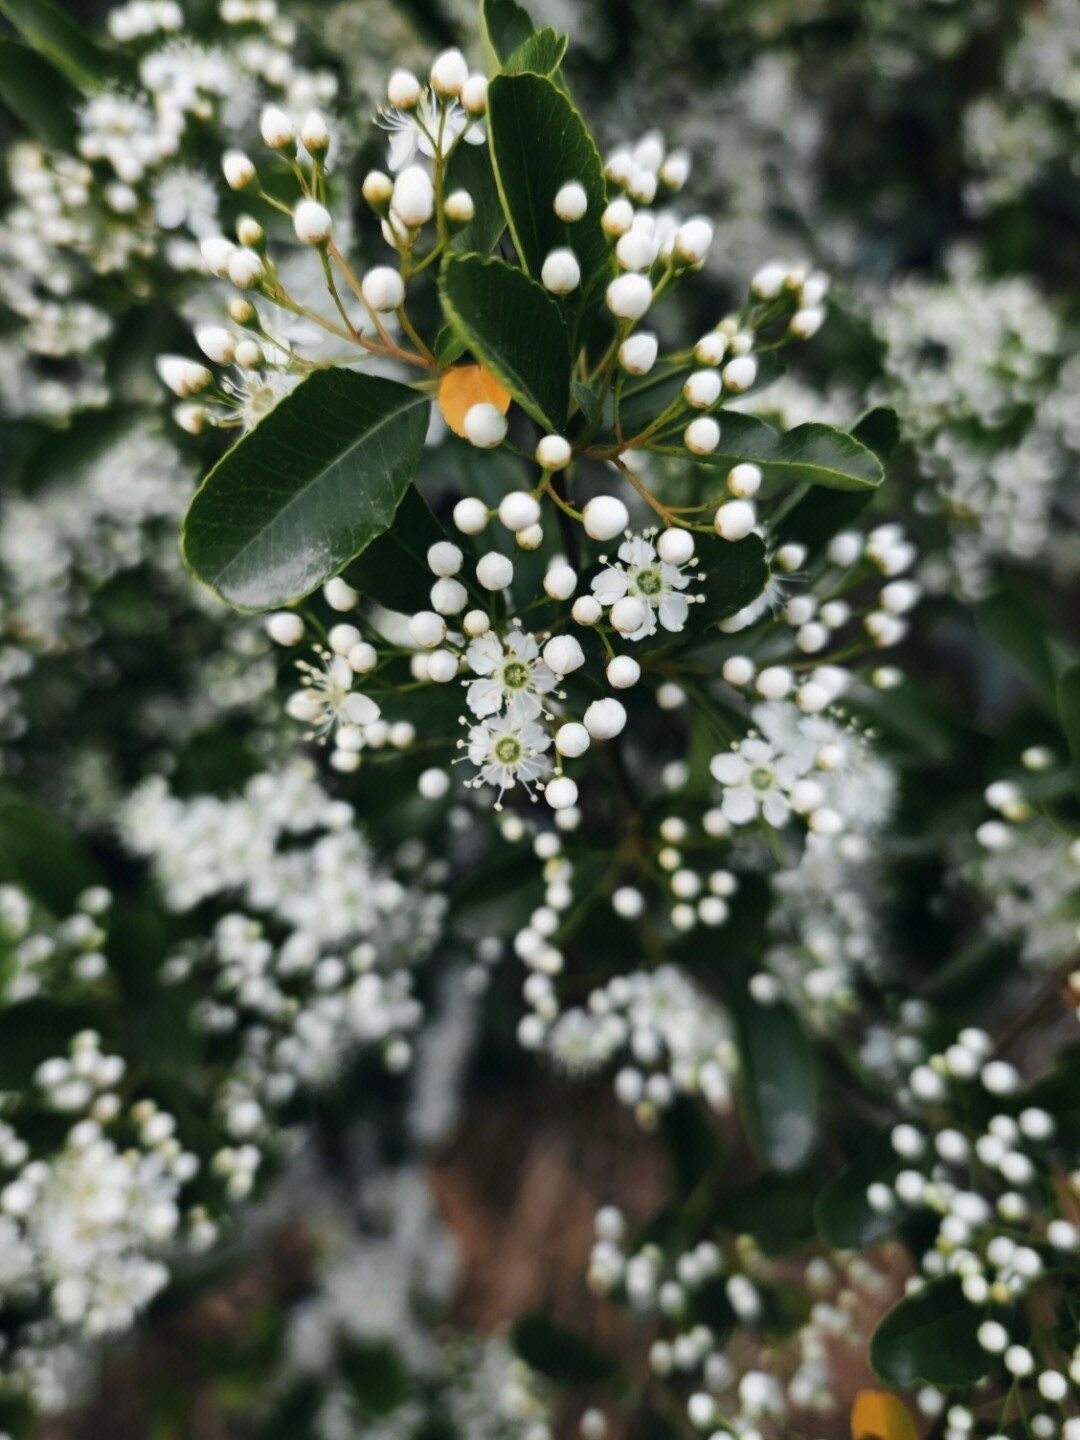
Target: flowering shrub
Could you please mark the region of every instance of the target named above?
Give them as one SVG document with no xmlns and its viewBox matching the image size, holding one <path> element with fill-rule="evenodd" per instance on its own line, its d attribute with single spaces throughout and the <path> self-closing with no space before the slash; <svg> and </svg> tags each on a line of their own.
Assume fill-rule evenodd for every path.
<svg viewBox="0 0 1080 1440">
<path fill-rule="evenodd" d="M 0 0 L 0 95 L 17 127 L 0 230 L 0 398 L 9 468 L 0 511 L 0 1437 L 55 1433 L 553 1437 L 688 1436 L 1080 1440 L 1080 1131 L 1077 1126 L 1080 894 L 1080 670 L 1075 620 L 1076 311 L 1060 246 L 1077 75 L 1073 18 L 1056 4 L 998 23 L 980 4 L 750 7 L 624 7 L 625 88 L 604 8 L 481 0 L 478 18 L 372 3 L 293 7 L 275 0 L 125 0 L 93 35 L 52 0 Z M 912 165 L 902 135 L 914 116 L 932 138 L 934 166 Z M 686 113 L 672 105 L 671 70 L 687 79 Z"/>
</svg>

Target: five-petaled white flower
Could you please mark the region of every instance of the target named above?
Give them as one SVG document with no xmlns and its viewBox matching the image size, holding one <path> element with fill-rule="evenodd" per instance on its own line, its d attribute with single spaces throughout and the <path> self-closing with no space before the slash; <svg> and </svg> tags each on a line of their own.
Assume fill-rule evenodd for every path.
<svg viewBox="0 0 1080 1440">
<path fill-rule="evenodd" d="M 292 694 L 286 704 L 287 714 L 310 727 L 312 735 L 328 735 L 337 724 L 363 726 L 374 723 L 380 716 L 379 706 L 368 696 L 351 689 L 357 677 L 345 657 L 332 655 L 318 647 L 316 652 L 322 660 L 322 666 L 299 660 L 296 665 L 303 677 L 303 687 Z"/>
<path fill-rule="evenodd" d="M 500 808 L 502 793 L 519 782 L 527 789 L 550 772 L 552 768 L 551 760 L 545 753 L 551 746 L 550 735 L 530 716 L 524 713 L 515 705 L 504 715 L 490 719 L 470 729 L 467 745 L 468 759 L 479 768 L 475 784 L 489 784 L 497 787 L 500 794 L 495 808 Z"/>
<path fill-rule="evenodd" d="M 720 810 L 731 824 L 748 825 L 761 815 L 769 825 L 779 828 L 786 823 L 791 813 L 789 793 L 804 773 L 798 759 L 777 749 L 761 736 L 749 735 L 732 751 L 714 756 L 710 764 L 711 775 L 725 788 Z"/>
<path fill-rule="evenodd" d="M 482 678 L 467 683 L 466 697 L 469 708 L 481 718 L 514 706 L 521 717 L 535 717 L 543 708 L 539 696 L 552 690 L 556 683 L 555 674 L 539 656 L 539 647 L 535 637 L 513 628 L 502 638 L 490 633 L 472 641 L 466 653 L 466 660 L 473 672 Z"/>
<path fill-rule="evenodd" d="M 473 120 L 459 103 L 454 101 L 444 106 L 440 105 L 430 91 L 426 93 L 411 112 L 388 108 L 380 112 L 379 125 L 391 135 L 388 164 L 391 171 L 398 172 L 413 161 L 417 152 L 431 159 L 438 153 L 445 157 L 460 138 L 472 145 L 485 143 L 485 128 Z"/>
<path fill-rule="evenodd" d="M 626 637 L 634 642 L 655 634 L 658 622 L 667 632 L 679 632 L 685 627 L 691 601 L 696 598 L 683 594 L 691 580 L 680 567 L 661 561 L 654 546 L 645 536 L 634 536 L 624 541 L 618 549 L 618 562 L 601 571 L 592 581 L 593 594 L 607 608 L 626 596 L 638 599 L 645 607 L 645 623 Z"/>
</svg>

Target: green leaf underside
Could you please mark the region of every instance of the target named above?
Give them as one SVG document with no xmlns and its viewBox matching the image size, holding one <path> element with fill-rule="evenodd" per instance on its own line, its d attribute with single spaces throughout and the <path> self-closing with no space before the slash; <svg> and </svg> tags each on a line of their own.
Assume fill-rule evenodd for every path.
<svg viewBox="0 0 1080 1440">
<path fill-rule="evenodd" d="M 47 148 L 65 150 L 72 149 L 75 129 L 74 112 L 79 100 L 78 93 L 61 72 L 40 54 L 20 42 L 0 36 L 0 103 Z"/>
<path fill-rule="evenodd" d="M 607 201 L 601 159 L 586 124 L 567 96 L 547 77 L 534 74 L 498 75 L 490 83 L 488 94 L 489 140 L 496 178 L 511 233 L 525 269 L 533 276 L 539 276 L 545 257 L 554 249 L 569 245 L 577 257 L 582 273 L 581 288 L 569 301 L 579 303 L 596 289 L 597 279 L 611 268 L 608 244 L 599 220 Z M 574 180 L 586 190 L 587 210 L 583 219 L 568 224 L 555 214 L 554 201 L 559 188 Z"/>
<path fill-rule="evenodd" d="M 529 276 L 498 259 L 470 256 L 446 259 L 441 273 L 440 292 L 446 316 L 468 339 L 471 350 L 533 418 L 550 429 L 559 430 L 564 426 L 569 404 L 571 363 L 569 335 L 559 303 Z"/>
<path fill-rule="evenodd" d="M 987 1369 L 987 1358 L 977 1340 L 977 1330 L 984 1313 L 965 1299 L 959 1277 L 950 1276 L 930 1281 L 916 1293 L 905 1298 L 884 1317 L 871 1338 L 870 1357 L 874 1371 L 886 1384 L 905 1389 L 921 1383 L 948 1387 L 967 1386 L 979 1380 Z"/>
<path fill-rule="evenodd" d="M 75 85 L 84 90 L 98 87 L 110 65 L 108 57 L 103 54 L 89 34 L 58 6 L 47 0 L 0 0 L 0 11 L 31 46 L 64 73 Z"/>
<path fill-rule="evenodd" d="M 535 27 L 527 11 L 515 0 L 481 0 L 481 21 L 484 37 L 498 62 L 503 64 L 535 31 Z"/>
<path fill-rule="evenodd" d="M 883 479 L 882 464 L 874 454 L 850 435 L 819 423 L 806 423 L 784 433 L 755 417 L 731 411 L 721 411 L 716 417 L 720 426 L 720 447 L 709 456 L 694 456 L 695 462 L 711 468 L 727 469 L 741 461 L 751 461 L 759 465 L 765 474 L 787 483 L 798 482 L 846 490 L 859 490 L 877 487 Z M 645 447 L 669 454 L 688 454 L 684 448 L 666 441 Z"/>
<path fill-rule="evenodd" d="M 545 76 L 551 75 L 559 68 L 567 51 L 568 37 L 551 28 L 546 28 L 528 37 L 504 62 L 502 74 L 532 73 Z"/>
<path fill-rule="evenodd" d="M 306 379 L 214 467 L 190 504 L 182 541 L 185 560 L 194 573 L 237 609 L 270 609 L 307 594 L 349 562 L 389 528 L 418 465 L 428 423 L 428 396 L 395 382 L 350 370 L 320 370 Z"/>
<path fill-rule="evenodd" d="M 811 1154 L 816 1140 L 819 1104 L 819 1079 L 812 1048 L 794 1013 L 784 1005 L 760 1006 L 745 998 L 734 1007 L 740 1042 L 741 1077 L 740 1090 L 741 1110 L 749 1139 L 763 1162 L 773 1169 L 784 1172 L 797 1170 Z"/>
</svg>

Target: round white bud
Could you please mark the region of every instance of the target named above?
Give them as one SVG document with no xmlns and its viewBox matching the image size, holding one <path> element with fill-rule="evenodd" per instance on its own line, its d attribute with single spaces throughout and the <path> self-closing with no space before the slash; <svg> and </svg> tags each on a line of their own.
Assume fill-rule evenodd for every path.
<svg viewBox="0 0 1080 1440">
<path fill-rule="evenodd" d="M 542 653 L 545 662 L 556 675 L 563 676 L 581 667 L 585 661 L 584 653 L 577 639 L 568 635 L 559 635 L 551 638 L 545 645 Z"/>
<path fill-rule="evenodd" d="M 508 425 L 505 415 L 493 404 L 482 402 L 471 406 L 465 415 L 464 426 L 466 437 L 475 447 L 488 449 L 497 447 L 506 436 Z"/>
<path fill-rule="evenodd" d="M 632 204 L 624 197 L 618 197 L 607 205 L 601 216 L 601 225 L 605 232 L 612 236 L 619 236 L 627 232 L 633 223 L 635 213 Z"/>
<path fill-rule="evenodd" d="M 587 194 L 583 186 L 577 182 L 569 182 L 560 187 L 554 199 L 554 211 L 559 218 L 567 222 L 574 222 L 581 219 L 586 213 L 588 206 Z"/>
<path fill-rule="evenodd" d="M 554 740 L 557 751 L 568 758 L 579 758 L 589 748 L 591 736 L 585 726 L 577 722 L 566 722 L 556 731 Z"/>
<path fill-rule="evenodd" d="M 580 282 L 581 275 L 579 263 L 573 251 L 565 247 L 552 250 L 544 260 L 541 272 L 541 280 L 545 288 L 554 294 L 567 294 L 576 289 Z"/>
<path fill-rule="evenodd" d="M 475 497 L 466 497 L 456 503 L 453 512 L 453 521 L 457 529 L 465 534 L 474 535 L 481 534 L 488 524 L 489 516 L 488 509 L 481 500 Z"/>
<path fill-rule="evenodd" d="M 756 668 L 752 660 L 745 656 L 732 656 L 725 661 L 722 668 L 722 676 L 727 683 L 740 688 L 750 683 L 754 677 Z"/>
<path fill-rule="evenodd" d="M 583 717 L 585 727 L 593 738 L 599 740 L 606 740 L 614 738 L 624 729 L 627 717 L 625 708 L 619 701 L 611 697 L 606 697 L 590 703 Z"/>
<path fill-rule="evenodd" d="M 386 205 L 392 196 L 394 183 L 388 175 L 375 169 L 367 174 L 362 185 L 362 193 L 365 200 L 374 207 L 379 208 Z"/>
<path fill-rule="evenodd" d="M 484 554 L 477 563 L 476 576 L 479 583 L 483 588 L 494 592 L 502 590 L 511 584 L 514 572 L 513 563 L 509 558 L 497 552 L 492 551 Z"/>
<path fill-rule="evenodd" d="M 677 150 L 668 155 L 662 164 L 659 171 L 659 177 L 671 190 L 679 190 L 684 186 L 689 176 L 691 168 L 690 156 L 685 151 Z"/>
<path fill-rule="evenodd" d="M 266 634 L 276 643 L 283 646 L 294 646 L 302 640 L 305 630 L 303 619 L 293 611 L 281 611 L 270 615 L 265 622 Z"/>
<path fill-rule="evenodd" d="M 809 339 L 819 330 L 825 319 L 825 310 L 820 307 L 809 307 L 798 310 L 792 317 L 789 326 L 790 332 L 798 338 Z"/>
<path fill-rule="evenodd" d="M 447 633 L 447 628 L 444 618 L 432 611 L 420 611 L 410 617 L 408 624 L 409 631 L 415 643 L 423 649 L 433 649 L 442 643 Z"/>
<path fill-rule="evenodd" d="M 702 364 L 713 366 L 718 365 L 724 358 L 728 349 L 729 337 L 721 331 L 713 331 L 701 338 L 697 343 L 694 350 L 695 358 Z"/>
<path fill-rule="evenodd" d="M 534 496 L 524 491 L 512 491 L 503 497 L 498 509 L 499 520 L 507 529 L 515 533 L 524 530 L 538 522 L 540 515 L 540 505 Z"/>
<path fill-rule="evenodd" d="M 555 563 L 549 567 L 544 577 L 543 584 L 544 589 L 550 598 L 557 600 L 567 600 L 573 595 L 577 585 L 577 574 L 571 566 L 565 563 Z"/>
<path fill-rule="evenodd" d="M 661 560 L 668 564 L 680 566 L 689 562 L 693 556 L 695 548 L 694 536 L 689 530 L 673 527 L 663 531 L 656 540 L 656 548 Z"/>
<path fill-rule="evenodd" d="M 262 244 L 265 239 L 265 232 L 263 226 L 252 216 L 242 216 L 237 223 L 237 236 L 241 245 L 253 248 Z"/>
<path fill-rule="evenodd" d="M 515 533 L 515 541 L 519 548 L 529 551 L 534 551 L 540 548 L 544 539 L 544 533 L 541 524 L 537 522 Z"/>
<path fill-rule="evenodd" d="M 463 553 L 457 545 L 449 541 L 439 541 L 429 547 L 426 557 L 428 566 L 435 575 L 441 577 L 450 577 L 458 574 L 463 562 Z"/>
<path fill-rule="evenodd" d="M 236 248 L 233 242 L 222 236 L 211 236 L 200 241 L 200 253 L 209 273 L 221 278 L 228 274 L 228 266 L 230 258 Z"/>
<path fill-rule="evenodd" d="M 222 159 L 222 169 L 228 185 L 235 191 L 243 190 L 256 176 L 256 168 L 252 160 L 242 151 L 234 149 L 226 151 Z"/>
<path fill-rule="evenodd" d="M 594 540 L 603 541 L 612 539 L 624 532 L 629 524 L 629 513 L 623 502 L 613 496 L 602 495 L 590 499 L 586 504 L 583 511 L 583 523 L 587 534 Z"/>
<path fill-rule="evenodd" d="M 404 281 L 398 271 L 388 266 L 378 266 L 370 270 L 365 274 L 361 283 L 361 292 L 365 305 L 371 310 L 377 312 L 388 312 L 395 311 L 403 304 L 405 291 Z"/>
<path fill-rule="evenodd" d="M 456 579 L 448 577 L 442 577 L 433 584 L 430 594 L 433 609 L 443 615 L 455 615 L 461 613 L 468 601 L 468 592 L 462 583 Z"/>
<path fill-rule="evenodd" d="M 214 363 L 224 365 L 231 363 L 235 352 L 236 338 L 233 333 L 223 327 L 207 325 L 196 327 L 195 334 L 196 342 L 204 354 Z"/>
<path fill-rule="evenodd" d="M 828 276 L 821 272 L 814 272 L 802 282 L 800 293 L 801 305 L 806 308 L 818 307 L 824 299 L 830 288 L 830 281 Z"/>
<path fill-rule="evenodd" d="M 716 450 L 720 439 L 720 427 L 716 420 L 710 416 L 701 416 L 690 422 L 684 433 L 684 441 L 688 449 L 695 454 L 709 454 Z"/>
<path fill-rule="evenodd" d="M 467 190 L 459 189 L 448 195 L 444 203 L 444 211 L 448 219 L 457 224 L 466 224 L 474 218 L 475 212 L 475 204 L 472 197 Z"/>
<path fill-rule="evenodd" d="M 329 240 L 332 232 L 332 220 L 329 210 L 317 201 L 310 199 L 304 199 L 296 207 L 293 213 L 294 229 L 298 239 L 305 244 L 323 244 Z"/>
<path fill-rule="evenodd" d="M 618 689 L 630 688 L 636 684 L 640 678 L 641 670 L 640 664 L 630 656 L 622 655 L 611 658 L 606 669 L 607 680 L 612 687 Z"/>
<path fill-rule="evenodd" d="M 680 258 L 691 264 L 702 264 L 707 255 L 713 239 L 714 231 L 711 222 L 702 217 L 695 217 L 684 222 L 676 232 L 674 239 L 675 251 Z"/>
<path fill-rule="evenodd" d="M 350 649 L 346 657 L 350 667 L 356 674 L 368 674 L 376 668 L 378 661 L 377 651 L 370 643 L 362 641 Z"/>
<path fill-rule="evenodd" d="M 792 673 L 786 666 L 769 666 L 760 671 L 756 679 L 755 687 L 760 695 L 767 700 L 782 700 L 792 691 L 794 681 Z"/>
<path fill-rule="evenodd" d="M 204 389 L 213 382 L 213 374 L 205 365 L 185 357 L 172 355 L 162 355 L 156 358 L 155 364 L 159 377 L 169 390 L 181 399 Z"/>
<path fill-rule="evenodd" d="M 722 383 L 719 372 L 713 369 L 705 369 L 691 373 L 683 387 L 683 396 L 692 407 L 704 409 L 710 407 L 720 398 Z"/>
<path fill-rule="evenodd" d="M 387 87 L 387 97 L 391 106 L 400 109 L 409 109 L 417 104 L 423 91 L 420 80 L 409 70 L 399 67 L 390 74 Z"/>
<path fill-rule="evenodd" d="M 244 247 L 234 248 L 228 258 L 227 273 L 231 282 L 241 289 L 250 288 L 260 280 L 265 272 L 262 258 L 252 249 Z"/>
<path fill-rule="evenodd" d="M 750 462 L 741 462 L 732 468 L 727 477 L 727 487 L 730 493 L 737 497 L 747 499 L 755 495 L 760 489 L 763 477 L 760 467 Z"/>
<path fill-rule="evenodd" d="M 476 609 L 468 611 L 463 619 L 462 624 L 465 633 L 474 639 L 487 633 L 491 627 L 490 617 L 483 610 Z"/>
<path fill-rule="evenodd" d="M 647 608 L 643 601 L 634 596 L 627 595 L 617 600 L 611 607 L 609 614 L 610 623 L 620 634 L 632 634 L 642 628 L 647 618 Z"/>
<path fill-rule="evenodd" d="M 617 317 L 623 319 L 638 320 L 646 313 L 651 303 L 653 291 L 649 281 L 643 274 L 627 273 L 616 278 L 607 286 L 606 301 L 609 310 Z"/>
<path fill-rule="evenodd" d="M 330 648 L 335 654 L 347 657 L 349 653 L 354 647 L 362 642 L 362 636 L 360 630 L 353 624 L 343 622 L 331 627 L 328 637 Z"/>
<path fill-rule="evenodd" d="M 430 220 L 434 212 L 435 198 L 433 183 L 427 171 L 419 166 L 409 166 L 402 170 L 395 180 L 390 204 L 392 212 L 401 223 L 410 228 L 418 227 Z"/>
<path fill-rule="evenodd" d="M 571 610 L 571 614 L 576 623 L 586 626 L 594 625 L 602 618 L 603 608 L 594 595 L 585 595 L 578 598 L 574 603 Z"/>
<path fill-rule="evenodd" d="M 538 443 L 535 454 L 537 462 L 542 468 L 550 470 L 561 470 L 570 462 L 572 451 L 570 444 L 563 436 L 550 434 L 543 437 Z"/>
<path fill-rule="evenodd" d="M 789 542 L 778 549 L 775 557 L 778 567 L 789 573 L 799 570 L 807 558 L 807 548 L 801 544 Z M 833 601 L 822 607 L 822 618 L 830 627 L 834 625 L 834 619 L 828 617 L 840 617 L 835 623 L 844 624 L 850 615 L 850 608 L 843 602 Z"/>
<path fill-rule="evenodd" d="M 559 810 L 567 809 L 577 804 L 578 794 L 578 788 L 576 784 L 570 777 L 563 775 L 555 778 L 548 782 L 544 792 L 546 801 L 552 809 Z"/>
<path fill-rule="evenodd" d="M 315 158 L 322 155 L 328 150 L 331 142 L 331 134 L 326 120 L 320 112 L 312 110 L 305 116 L 300 129 L 300 139 L 308 153 Z"/>
<path fill-rule="evenodd" d="M 726 364 L 722 373 L 725 385 L 730 389 L 736 392 L 741 392 L 750 388 L 756 379 L 757 369 L 757 363 L 750 355 L 737 356 Z"/>
<path fill-rule="evenodd" d="M 459 96 L 469 77 L 468 65 L 465 57 L 461 50 L 455 47 L 441 52 L 433 61 L 430 72 L 431 87 L 438 93 L 445 96 Z"/>
<path fill-rule="evenodd" d="M 735 541 L 740 540 L 751 534 L 756 522 L 756 514 L 754 506 L 749 501 L 735 500 L 720 505 L 714 517 L 714 525 L 717 532 L 724 540 Z"/>
<path fill-rule="evenodd" d="M 428 657 L 427 678 L 434 683 L 443 684 L 451 683 L 457 676 L 459 669 L 459 660 L 451 651 L 440 649 L 435 651 Z M 457 584 L 453 580 L 439 583 Z"/>
<path fill-rule="evenodd" d="M 655 363 L 658 353 L 658 338 L 650 332 L 640 332 L 628 337 L 619 347 L 618 356 L 619 364 L 628 374 L 641 375 L 648 373 Z"/>
<path fill-rule="evenodd" d="M 778 261 L 772 261 L 759 268 L 752 277 L 750 287 L 751 291 L 757 298 L 767 300 L 776 298 L 786 286 L 788 273 L 786 265 Z"/>
<path fill-rule="evenodd" d="M 336 611 L 343 613 L 352 610 L 356 605 L 359 599 L 359 592 L 339 577 L 333 577 L 323 585 L 323 596 L 329 606 Z"/>
<path fill-rule="evenodd" d="M 488 83 L 487 78 L 481 74 L 475 74 L 470 76 L 462 88 L 461 101 L 466 111 L 471 115 L 480 115 L 486 111 Z"/>
<path fill-rule="evenodd" d="M 640 226 L 635 222 L 629 231 L 620 237 L 616 245 L 616 259 L 621 268 L 632 272 L 649 270 L 658 256 L 658 243 L 652 231 Z"/>
<path fill-rule="evenodd" d="M 433 801 L 443 798 L 449 791 L 451 783 L 450 775 L 445 770 L 438 768 L 430 768 L 421 773 L 418 779 L 418 790 L 422 798 Z"/>
<path fill-rule="evenodd" d="M 275 150 L 282 150 L 292 145 L 295 139 L 294 127 L 290 118 L 280 107 L 269 105 L 262 110 L 259 125 L 261 137 L 268 147 Z"/>
</svg>

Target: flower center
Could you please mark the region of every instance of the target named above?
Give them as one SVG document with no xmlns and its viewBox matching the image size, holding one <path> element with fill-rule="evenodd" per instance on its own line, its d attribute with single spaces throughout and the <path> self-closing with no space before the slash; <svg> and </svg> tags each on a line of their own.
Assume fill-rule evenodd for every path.
<svg viewBox="0 0 1080 1440">
<path fill-rule="evenodd" d="M 660 593 L 663 588 L 663 580 L 658 568 L 654 567 L 645 570 L 639 571 L 636 577 L 636 588 L 643 596 L 654 596 Z"/>
<path fill-rule="evenodd" d="M 760 791 L 766 791 L 770 789 L 774 782 L 773 772 L 764 766 L 753 767 L 748 778 L 753 789 Z"/>
<path fill-rule="evenodd" d="M 519 661 L 513 661 L 504 666 L 502 673 L 504 686 L 509 689 L 522 689 L 529 683 L 530 671 L 527 665 Z"/>
<path fill-rule="evenodd" d="M 511 765 L 517 763 L 522 758 L 523 746 L 517 737 L 509 735 L 503 735 L 496 740 L 493 747 L 493 752 L 496 760 L 502 764 Z"/>
</svg>

